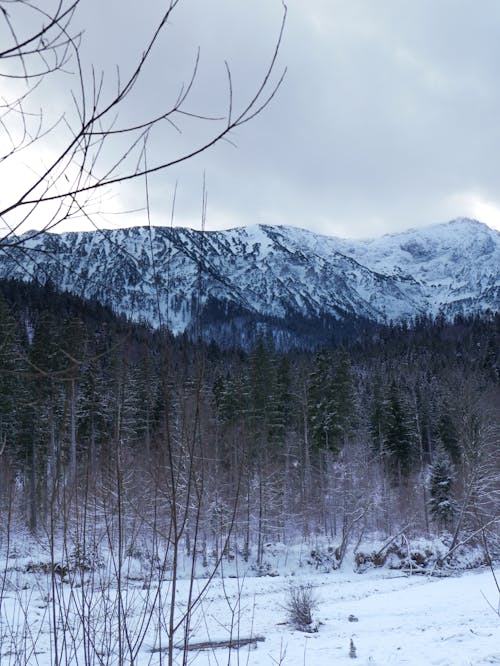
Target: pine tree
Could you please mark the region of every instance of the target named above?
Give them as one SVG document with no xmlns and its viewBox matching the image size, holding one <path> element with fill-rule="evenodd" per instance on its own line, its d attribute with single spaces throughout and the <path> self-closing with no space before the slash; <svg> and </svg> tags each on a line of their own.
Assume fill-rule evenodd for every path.
<svg viewBox="0 0 500 666">
<path fill-rule="evenodd" d="M 399 483 L 409 474 L 414 454 L 414 445 L 415 435 L 408 414 L 408 410 L 405 405 L 395 381 L 393 381 L 389 389 L 387 409 L 387 421 L 384 436 L 384 450 L 385 454 L 388 458 L 389 465 L 393 475 L 394 480 Z"/>
<path fill-rule="evenodd" d="M 65 386 L 65 412 L 68 416 L 67 423 L 67 437 L 69 452 L 69 463 L 71 479 L 75 479 L 77 467 L 77 423 L 79 388 L 79 379 L 81 367 L 87 354 L 87 343 L 85 327 L 80 317 L 70 317 L 64 323 L 60 338 L 61 352 L 61 369 Z"/>
<path fill-rule="evenodd" d="M 222 397 L 224 393 L 225 388 L 225 384 L 224 379 L 218 367 L 215 372 L 214 378 L 212 386 L 212 392 L 217 412 L 219 412 L 221 405 Z"/>
<path fill-rule="evenodd" d="M 337 435 L 338 435 L 334 418 L 335 414 L 335 409 L 332 392 L 332 385 L 330 372 L 331 368 L 329 357 L 325 351 L 321 351 L 316 355 L 313 369 L 309 376 L 307 399 L 309 439 L 314 450 L 328 450 L 336 452 Z"/>
<path fill-rule="evenodd" d="M 429 481 L 429 485 L 430 499 L 429 503 L 431 513 L 435 520 L 446 529 L 450 528 L 454 513 L 454 509 L 455 505 L 452 494 L 452 490 L 454 477 L 454 467 L 447 452 L 442 448 L 438 448 L 430 468 Z"/>
<path fill-rule="evenodd" d="M 0 294 L 0 450 L 8 440 L 10 448 L 17 436 L 19 416 L 18 410 L 20 406 L 23 378 L 21 374 L 23 365 L 20 346 L 18 338 L 16 322 L 11 315 L 9 309 L 2 296 Z"/>
<path fill-rule="evenodd" d="M 291 401 L 292 397 L 290 393 L 290 363 L 287 357 L 283 356 L 278 363 L 275 370 L 274 386 L 270 397 L 269 414 L 269 439 L 277 444 L 283 443 L 288 425 L 292 409 Z"/>
<path fill-rule="evenodd" d="M 339 352 L 333 364 L 327 352 L 323 351 L 316 355 L 314 367 L 309 377 L 308 392 L 308 416 L 310 439 L 313 446 L 316 450 L 327 450 L 333 453 L 337 454 L 354 428 L 355 422 L 355 394 L 352 370 L 349 357 L 345 351 Z"/>
<path fill-rule="evenodd" d="M 48 313 L 44 313 L 36 325 L 31 346 L 28 353 L 30 402 L 24 418 L 23 440 L 30 499 L 30 527 L 34 532 L 38 527 L 40 508 L 44 513 L 47 508 L 48 497 L 60 472 L 63 455 L 60 437 L 64 415 L 64 389 L 61 380 L 61 372 L 62 364 L 59 331 L 54 318 Z"/>
<path fill-rule="evenodd" d="M 222 422 L 229 423 L 235 423 L 241 419 L 248 413 L 249 405 L 247 383 L 245 377 L 241 374 L 237 374 L 233 376 L 229 375 L 224 379 L 219 381 L 219 417 Z"/>
<path fill-rule="evenodd" d="M 460 439 L 456 425 L 451 413 L 451 409 L 447 400 L 444 400 L 442 404 L 438 424 L 438 436 L 441 443 L 446 452 L 449 454 L 453 463 L 457 464 L 461 457 Z"/>
<path fill-rule="evenodd" d="M 426 464 L 430 461 L 430 457 L 434 446 L 434 437 L 435 407 L 433 399 L 434 393 L 432 383 L 432 378 L 428 378 L 417 381 L 415 388 L 415 399 L 414 403 L 418 427 L 418 434 L 420 449 L 421 460 Z"/>
<path fill-rule="evenodd" d="M 128 357 L 127 350 L 124 345 L 120 345 L 113 354 L 109 385 L 108 419 L 112 424 L 112 441 L 116 444 L 127 445 L 136 441 L 137 434 L 136 407 L 137 385 L 133 367 Z"/>
<path fill-rule="evenodd" d="M 103 449 L 110 437 L 111 429 L 108 417 L 107 402 L 109 397 L 106 391 L 106 384 L 100 364 L 95 360 L 89 360 L 84 366 L 80 379 L 80 391 L 78 404 L 77 425 L 78 439 L 83 450 L 87 452 L 87 457 L 93 467 L 96 463 L 99 451 Z"/>
<path fill-rule="evenodd" d="M 272 356 L 261 335 L 257 340 L 255 347 L 249 357 L 248 372 L 248 381 L 250 416 L 251 422 L 256 434 L 266 437 L 269 426 L 270 402 L 274 386 L 274 372 Z"/>
<path fill-rule="evenodd" d="M 343 442 L 352 432 L 355 426 L 356 421 L 355 414 L 355 395 L 353 373 L 349 357 L 346 351 L 341 351 L 337 356 L 333 370 L 332 383 L 332 399 L 335 440 L 334 445 L 336 449 L 340 448 Z"/>
<path fill-rule="evenodd" d="M 386 429 L 387 425 L 387 401 L 384 400 L 384 390 L 380 376 L 378 374 L 373 382 L 372 395 L 370 409 L 370 422 L 369 426 L 372 439 L 372 445 L 375 452 L 382 455 Z"/>
<path fill-rule="evenodd" d="M 153 428 L 153 412 L 154 398 L 157 392 L 158 380 L 154 368 L 154 362 L 152 357 L 148 350 L 142 350 L 141 358 L 132 371 L 132 380 L 130 383 L 134 388 L 135 434 L 139 445 L 144 445 L 146 453 L 149 453 Z"/>
</svg>

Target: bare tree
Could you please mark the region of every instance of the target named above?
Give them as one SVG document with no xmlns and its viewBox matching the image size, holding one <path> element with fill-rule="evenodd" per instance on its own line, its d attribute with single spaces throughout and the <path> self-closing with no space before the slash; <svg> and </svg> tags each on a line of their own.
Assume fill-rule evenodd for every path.
<svg viewBox="0 0 500 666">
<path fill-rule="evenodd" d="M 286 72 L 275 73 L 287 11 L 284 3 L 282 22 L 269 60 L 258 85 L 249 94 L 247 100 L 237 107 L 233 93 L 233 80 L 230 65 L 224 62 L 227 79 L 227 112 L 218 118 L 191 109 L 194 85 L 199 76 L 200 50 L 195 53 L 190 77 L 173 96 L 174 102 L 165 102 L 159 114 L 143 117 L 141 112 L 131 117 L 131 98 L 143 80 L 147 66 L 163 40 L 181 0 L 170 0 L 138 59 L 126 74 L 118 63 L 115 78 L 111 85 L 104 72 L 86 61 L 82 47 L 84 35 L 77 28 L 78 9 L 84 0 L 53 0 L 47 3 L 33 3 L 28 0 L 0 0 L 0 78 L 4 90 L 0 103 L 0 169 L 6 174 L 32 149 L 40 150 L 43 145 L 50 145 L 49 157 L 34 170 L 25 172 L 26 178 L 8 199 L 4 190 L 0 206 L 0 249 L 23 244 L 17 235 L 30 223 L 43 221 L 43 227 L 32 233 L 32 237 L 77 217 L 92 218 L 99 206 L 102 191 L 155 172 L 159 172 L 191 159 L 224 140 L 230 140 L 233 131 L 251 120 L 265 108 L 276 94 Z M 188 148 L 151 164 L 146 158 L 146 146 L 165 126 L 178 131 L 185 120 L 206 124 L 208 129 L 198 143 L 190 142 Z M 63 108 L 54 120 L 43 107 L 35 110 L 38 88 L 65 76 L 65 86 L 70 90 L 67 108 Z"/>
</svg>

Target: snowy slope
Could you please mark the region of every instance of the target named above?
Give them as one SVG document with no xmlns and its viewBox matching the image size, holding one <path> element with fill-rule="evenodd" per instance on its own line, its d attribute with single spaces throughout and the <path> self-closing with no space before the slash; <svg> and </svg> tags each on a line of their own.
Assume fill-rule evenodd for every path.
<svg viewBox="0 0 500 666">
<path fill-rule="evenodd" d="M 434 313 L 441 311 L 448 313 L 464 310 L 491 308 L 497 311 L 500 301 L 500 233 L 477 221 L 460 218 L 445 224 L 435 225 L 421 229 L 413 229 L 403 233 L 387 235 L 374 239 L 352 242 L 343 240 L 338 243 L 338 249 L 373 270 L 388 275 L 409 274 L 422 285 L 429 309 Z"/>
<path fill-rule="evenodd" d="M 424 313 L 478 312 L 488 308 L 496 310 L 500 301 L 500 234 L 477 221 L 461 219 L 449 223 L 368 240 L 355 241 L 317 235 L 297 228 L 261 225 L 207 233 L 184 228 L 139 227 L 120 230 L 37 235 L 25 234 L 21 248 L 5 248 L 0 258 L 0 277 L 36 278 L 44 282 L 48 276 L 56 286 L 87 298 L 94 298 L 133 318 L 166 325 L 176 333 L 189 329 L 199 314 L 220 322 L 212 326 L 212 336 L 223 325 L 227 313 L 290 323 L 299 318 L 315 321 L 325 317 L 344 319 L 355 316 L 377 321 L 399 320 Z"/>
</svg>

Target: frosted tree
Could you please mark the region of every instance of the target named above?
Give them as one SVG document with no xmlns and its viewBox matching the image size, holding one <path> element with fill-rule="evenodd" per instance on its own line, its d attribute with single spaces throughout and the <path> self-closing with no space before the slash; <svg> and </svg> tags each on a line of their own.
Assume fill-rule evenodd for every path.
<svg viewBox="0 0 500 666">
<path fill-rule="evenodd" d="M 429 470 L 429 488 L 430 498 L 429 502 L 431 514 L 438 525 L 445 529 L 450 529 L 455 511 L 455 502 L 453 496 L 454 468 L 449 456 L 445 450 L 440 447 L 436 452 L 432 463 Z"/>
</svg>

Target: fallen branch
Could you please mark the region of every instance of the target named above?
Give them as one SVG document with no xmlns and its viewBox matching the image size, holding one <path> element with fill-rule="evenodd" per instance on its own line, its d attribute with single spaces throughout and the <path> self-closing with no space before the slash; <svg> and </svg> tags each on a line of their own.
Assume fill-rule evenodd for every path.
<svg viewBox="0 0 500 666">
<path fill-rule="evenodd" d="M 217 641 L 204 641 L 196 643 L 192 643 L 185 646 L 181 645 L 175 646 L 178 650 L 194 651 L 224 648 L 235 649 L 249 645 L 253 645 L 259 642 L 264 642 L 265 638 L 261 636 L 255 636 L 253 637 L 239 638 Z M 168 648 L 153 648 L 150 652 L 155 653 L 164 651 Z"/>
<path fill-rule="evenodd" d="M 384 544 L 374 555 L 374 557 L 380 557 L 384 551 L 385 550 L 394 542 L 396 541 L 398 537 L 402 535 L 408 529 L 409 525 L 407 525 L 388 540 L 384 543 Z"/>
<path fill-rule="evenodd" d="M 499 520 L 500 516 L 496 515 L 490 520 L 475 531 L 469 535 L 466 538 L 452 546 L 442 558 L 443 561 L 447 560 L 451 556 L 453 552 L 473 539 L 480 533 L 482 532 L 484 533 L 485 528 L 493 524 Z"/>
<path fill-rule="evenodd" d="M 237 649 L 244 646 L 254 644 L 265 641 L 265 638 L 261 636 L 253 636 L 255 637 L 237 638 L 220 641 L 208 641 L 189 644 L 185 647 L 189 651 L 212 649 L 222 648 Z"/>
</svg>

